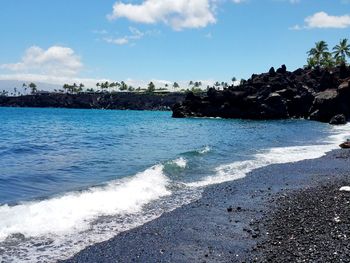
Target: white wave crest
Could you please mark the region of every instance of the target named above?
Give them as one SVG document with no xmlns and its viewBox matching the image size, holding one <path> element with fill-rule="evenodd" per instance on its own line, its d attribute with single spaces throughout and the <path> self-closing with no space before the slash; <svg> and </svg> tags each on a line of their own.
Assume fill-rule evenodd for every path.
<svg viewBox="0 0 350 263">
<path fill-rule="evenodd" d="M 229 181 L 237 180 L 245 177 L 250 172 L 258 168 L 264 167 L 271 164 L 278 164 L 302 161 L 303 160 L 320 158 L 326 154 L 326 153 L 338 148 L 338 145 L 348 138 L 350 135 L 350 124 L 333 127 L 333 134 L 329 136 L 324 145 L 297 146 L 287 147 L 278 147 L 269 149 L 255 155 L 252 160 L 241 161 L 219 166 L 215 170 L 215 175 L 206 177 L 199 181 L 186 184 L 187 186 L 196 187 L 203 187 L 208 185 L 217 184 Z"/>
<path fill-rule="evenodd" d="M 185 158 L 181 157 L 177 159 L 170 162 L 172 164 L 177 166 L 182 169 L 185 169 L 187 166 L 187 160 Z"/>
<path fill-rule="evenodd" d="M 201 154 L 205 154 L 211 151 L 211 148 L 209 146 L 205 146 L 204 148 L 199 150 L 198 153 Z"/>
<path fill-rule="evenodd" d="M 25 203 L 14 206 L 10 206 L 6 205 L 0 206 L 0 241 L 13 234 L 20 233 L 28 237 L 35 237 L 49 235 L 59 235 L 84 230 L 88 228 L 90 223 L 99 216 L 136 213 L 140 211 L 144 205 L 163 196 L 171 195 L 167 188 L 168 179 L 163 173 L 163 165 L 158 165 L 127 179 L 113 181 L 104 187 L 97 187 L 81 192 L 69 193 L 63 196 L 45 200 Z"/>
</svg>

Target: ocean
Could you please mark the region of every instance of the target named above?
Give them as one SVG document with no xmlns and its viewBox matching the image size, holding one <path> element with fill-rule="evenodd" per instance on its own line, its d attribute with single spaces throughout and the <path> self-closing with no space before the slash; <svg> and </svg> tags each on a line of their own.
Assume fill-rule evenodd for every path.
<svg viewBox="0 0 350 263">
<path fill-rule="evenodd" d="M 205 186 L 243 178 L 252 170 L 272 164 L 284 163 L 321 157 L 327 152 L 337 148 L 339 143 L 345 140 L 350 131 L 349 125 L 335 127 L 323 123 L 301 120 L 259 121 L 215 119 L 171 119 L 171 112 L 80 110 L 70 109 L 0 108 L 0 262 L 53 262 L 70 257 L 89 245 L 106 240 L 123 231 L 136 227 L 156 218 L 162 214 L 199 198 Z"/>
</svg>

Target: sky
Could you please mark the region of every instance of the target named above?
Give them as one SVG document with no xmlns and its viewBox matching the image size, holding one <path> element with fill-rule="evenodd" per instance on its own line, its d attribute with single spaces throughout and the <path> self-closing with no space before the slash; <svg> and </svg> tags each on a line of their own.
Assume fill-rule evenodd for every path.
<svg viewBox="0 0 350 263">
<path fill-rule="evenodd" d="M 350 0 L 117 0 L 0 0 L 0 30 L 1 34 L 0 49 L 0 80 L 38 81 L 57 84 L 82 82 L 89 86 L 100 80 L 126 81 L 135 86 L 142 85 L 150 81 L 161 83 L 178 81 L 184 83 L 190 80 L 207 82 L 214 81 L 230 81 L 233 77 L 246 79 L 253 73 L 267 72 L 271 66 L 278 67 L 285 63 L 290 71 L 304 65 L 307 57 L 306 53 L 318 40 L 326 40 L 332 48 L 341 38 L 350 38 Z"/>
</svg>

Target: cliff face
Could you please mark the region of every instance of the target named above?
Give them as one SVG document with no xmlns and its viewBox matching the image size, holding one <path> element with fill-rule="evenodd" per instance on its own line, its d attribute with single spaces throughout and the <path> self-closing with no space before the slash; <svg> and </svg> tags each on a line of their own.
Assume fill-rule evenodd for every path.
<svg viewBox="0 0 350 263">
<path fill-rule="evenodd" d="M 16 97 L 0 97 L 0 106 L 5 107 L 37 107 L 66 108 L 91 109 L 118 109 L 123 110 L 127 109 L 134 110 L 170 110 L 173 105 L 184 100 L 185 96 L 186 95 L 178 93 L 160 94 L 148 94 L 126 93 L 104 94 L 55 94 L 50 94 L 31 95 Z"/>
<path fill-rule="evenodd" d="M 322 69 L 299 69 L 293 72 L 288 72 L 284 65 L 276 71 L 272 67 L 269 72 L 258 75 L 254 75 L 239 86 L 232 86 L 222 91 L 217 91 L 213 89 L 208 90 L 207 94 L 203 96 L 196 96 L 193 94 L 188 94 L 184 102 L 177 104 L 173 107 L 173 117 L 177 118 L 192 117 L 213 117 L 232 118 L 255 119 L 275 119 L 302 118 L 315 120 L 324 122 L 328 122 L 335 116 L 340 114 L 333 121 L 350 119 L 350 67 L 344 66 L 338 67 L 330 70 Z"/>
</svg>

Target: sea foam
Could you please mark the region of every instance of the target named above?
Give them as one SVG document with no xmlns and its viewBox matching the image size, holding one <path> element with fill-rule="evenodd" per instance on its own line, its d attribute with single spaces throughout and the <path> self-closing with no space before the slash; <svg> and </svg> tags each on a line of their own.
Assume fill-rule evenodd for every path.
<svg viewBox="0 0 350 263">
<path fill-rule="evenodd" d="M 182 169 L 185 169 L 187 166 L 187 160 L 185 158 L 181 157 L 179 158 L 174 160 L 169 163 L 172 164 Z"/>
<path fill-rule="evenodd" d="M 217 184 L 229 181 L 237 180 L 245 177 L 250 172 L 256 169 L 267 166 L 271 164 L 278 164 L 296 162 L 304 160 L 320 158 L 326 154 L 326 153 L 338 148 L 338 145 L 348 138 L 350 135 L 350 124 L 339 126 L 334 126 L 332 134 L 326 139 L 325 144 L 301 146 L 281 147 L 277 147 L 264 150 L 261 153 L 255 154 L 251 160 L 239 161 L 217 167 L 213 176 L 206 177 L 196 182 L 188 183 L 185 185 L 192 187 L 202 187 L 214 184 Z"/>
<path fill-rule="evenodd" d="M 157 165 L 130 178 L 113 181 L 103 187 L 96 187 L 80 192 L 68 193 L 62 196 L 40 201 L 35 201 L 12 206 L 4 205 L 0 207 L 0 241 L 1 241 L 13 234 L 21 233 L 26 237 L 35 237 L 49 235 L 58 235 L 85 230 L 89 228 L 92 221 L 98 217 L 119 214 L 130 214 L 139 212 L 145 204 L 164 196 L 172 194 L 167 188 L 169 181 L 167 177 L 163 174 L 163 165 Z"/>
</svg>

